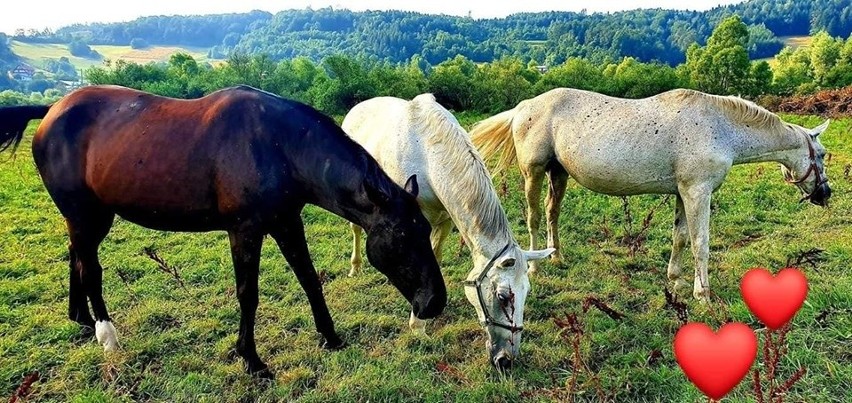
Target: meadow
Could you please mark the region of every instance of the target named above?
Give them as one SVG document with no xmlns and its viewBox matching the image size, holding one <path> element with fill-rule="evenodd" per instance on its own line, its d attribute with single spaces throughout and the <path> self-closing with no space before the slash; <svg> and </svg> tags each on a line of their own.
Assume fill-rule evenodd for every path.
<svg viewBox="0 0 852 403">
<path fill-rule="evenodd" d="M 673 358 L 672 341 L 684 315 L 715 328 L 730 319 L 761 328 L 739 297 L 739 279 L 750 268 L 758 266 L 774 269 L 799 261 L 810 282 L 809 296 L 787 335 L 787 353 L 781 360 L 776 378 L 784 380 L 802 366 L 808 370 L 785 397 L 786 401 L 829 402 L 847 400 L 852 386 L 852 168 L 852 119 L 836 120 L 821 139 L 832 155 L 827 165 L 834 193 L 829 209 L 798 203 L 799 191 L 784 182 L 776 164 L 736 166 L 712 201 L 710 282 L 716 300 L 707 307 L 687 298 L 688 311 L 673 309 L 665 294 L 674 200 L 652 195 L 623 199 L 595 194 L 571 182 L 561 213 L 560 232 L 566 264 L 558 267 L 547 263 L 531 278 L 532 290 L 527 302 L 521 362 L 507 374 L 496 373 L 487 360 L 484 334 L 463 294 L 462 281 L 471 267 L 470 254 L 453 232 L 442 265 L 450 299 L 444 314 L 427 325 L 428 336 L 418 336 L 407 330 L 408 304 L 380 273 L 368 266 L 359 277 L 347 278 L 351 238 L 347 222 L 313 206 L 304 210 L 308 241 L 337 330 L 350 345 L 338 353 L 320 350 L 307 299 L 273 241 L 265 241 L 261 263 L 260 300 L 256 330 L 258 351 L 276 375 L 272 383 L 257 381 L 244 373 L 242 360 L 231 357 L 239 316 L 227 239 L 225 233 L 188 234 L 151 231 L 119 219 L 101 248 L 106 302 L 119 333 L 120 352 L 107 354 L 67 318 L 68 254 L 64 223 L 41 183 L 30 155 L 31 126 L 15 157 L 0 153 L 0 398 L 14 394 L 27 374 L 39 372 L 26 399 L 33 401 L 520 401 L 546 401 L 691 402 L 707 400 L 686 378 Z M 505 178 L 494 179 L 518 241 L 528 246 L 521 179 L 516 168 Z M 755 399 L 750 376 L 724 401 L 752 403 Z M 822 120 L 817 117 L 784 116 L 790 121 L 814 128 Z M 178 273 L 169 273 L 144 253 L 147 248 Z M 583 335 L 558 327 L 574 318 Z M 460 120 L 467 126 L 483 116 L 462 113 Z M 593 300 L 624 316 L 620 317 L 593 306 Z M 754 366 L 765 371 L 761 359 Z"/>
<path fill-rule="evenodd" d="M 10 49 L 30 64 L 37 67 L 43 67 L 46 59 L 58 59 L 62 57 L 67 57 L 70 63 L 78 69 L 84 69 L 95 66 L 102 66 L 105 60 L 110 60 L 114 62 L 118 60 L 123 60 L 140 64 L 146 64 L 152 62 L 168 62 L 170 56 L 176 53 L 187 53 L 200 63 L 213 61 L 207 58 L 207 49 L 182 46 L 152 46 L 142 49 L 133 49 L 129 46 L 105 45 L 94 45 L 90 47 L 101 55 L 103 59 L 93 59 L 74 56 L 69 52 L 67 44 L 30 43 L 11 40 Z"/>
</svg>

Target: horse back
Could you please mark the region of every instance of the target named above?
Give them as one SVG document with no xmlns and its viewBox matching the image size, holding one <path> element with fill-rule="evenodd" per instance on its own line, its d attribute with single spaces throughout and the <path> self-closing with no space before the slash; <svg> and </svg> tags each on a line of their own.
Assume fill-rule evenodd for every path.
<svg viewBox="0 0 852 403">
<path fill-rule="evenodd" d="M 110 209 L 128 219 L 149 227 L 161 229 L 207 230 L 221 226 L 228 217 L 242 214 L 280 187 L 281 172 L 271 168 L 281 165 L 280 157 L 269 144 L 274 141 L 264 115 L 272 112 L 276 105 L 265 105 L 261 92 L 238 89 L 220 91 L 196 100 L 179 100 L 157 96 L 121 87 L 97 86 L 77 90 L 54 106 L 41 124 L 33 142 L 34 157 L 45 184 L 61 211 L 70 209 L 81 200 Z M 257 195 L 250 199 L 245 194 Z"/>
</svg>

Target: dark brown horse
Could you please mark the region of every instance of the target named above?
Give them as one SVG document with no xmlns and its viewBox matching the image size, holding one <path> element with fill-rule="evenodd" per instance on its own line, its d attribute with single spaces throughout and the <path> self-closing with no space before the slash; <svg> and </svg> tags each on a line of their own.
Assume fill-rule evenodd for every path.
<svg viewBox="0 0 852 403">
<path fill-rule="evenodd" d="M 237 352 L 245 359 L 249 372 L 271 378 L 269 370 L 257 355 L 254 338 L 255 313 L 258 303 L 258 275 L 261 246 L 265 234 L 272 235 L 307 295 L 324 346 L 334 349 L 345 345 L 335 331 L 306 242 L 300 213 L 306 204 L 315 204 L 367 229 L 368 258 L 412 304 L 412 313 L 422 320 L 440 315 L 446 303 L 446 289 L 429 241 L 430 228 L 416 203 L 417 183 L 413 176 L 403 190 L 387 177 L 373 158 L 354 142 L 328 117 L 308 106 L 248 87 L 227 88 L 197 100 L 176 100 L 115 86 L 94 86 L 78 90 L 52 105 L 0 108 L 0 150 L 18 145 L 29 120 L 43 118 L 32 142 L 33 155 L 44 184 L 66 222 L 70 239 L 69 317 L 84 326 L 94 327 L 97 340 L 109 350 L 119 345 L 102 296 L 102 269 L 98 260 L 98 248 L 112 226 L 115 215 L 148 228 L 171 231 L 228 231 L 241 313 Z M 86 301 L 87 296 L 95 316 L 91 317 Z"/>
</svg>

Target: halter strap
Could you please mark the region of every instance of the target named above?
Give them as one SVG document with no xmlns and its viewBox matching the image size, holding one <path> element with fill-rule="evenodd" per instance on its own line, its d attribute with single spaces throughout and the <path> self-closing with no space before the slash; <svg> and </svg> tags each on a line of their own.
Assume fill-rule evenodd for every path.
<svg viewBox="0 0 852 403">
<path fill-rule="evenodd" d="M 804 134 L 809 153 L 809 159 L 810 163 L 808 168 L 804 175 L 800 179 L 796 180 L 790 178 L 784 179 L 791 184 L 800 184 L 807 180 L 813 172 L 816 175 L 814 187 L 812 192 L 804 196 L 800 201 L 804 201 L 811 197 L 811 196 L 817 189 L 821 185 L 828 181 L 827 178 L 823 178 L 817 166 L 815 150 L 809 135 Z"/>
<path fill-rule="evenodd" d="M 493 318 L 487 309 L 481 287 L 483 281 L 498 258 L 509 249 L 512 244 L 511 240 L 506 246 L 502 248 L 500 252 L 493 256 L 482 271 L 475 280 L 465 280 L 462 284 L 466 287 L 475 287 L 477 294 L 477 298 L 485 320 L 479 322 L 483 326 L 492 326 L 502 328 L 508 330 L 513 333 L 522 331 L 524 326 L 507 325 L 499 322 Z"/>
</svg>

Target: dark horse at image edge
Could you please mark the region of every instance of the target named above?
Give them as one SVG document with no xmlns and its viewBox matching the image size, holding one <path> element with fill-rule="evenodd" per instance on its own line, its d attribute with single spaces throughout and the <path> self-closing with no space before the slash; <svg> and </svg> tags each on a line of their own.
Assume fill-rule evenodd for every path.
<svg viewBox="0 0 852 403">
<path fill-rule="evenodd" d="M 413 176 L 403 189 L 392 182 L 371 156 L 345 134 L 332 119 L 306 105 L 245 86 L 225 89 L 196 100 L 175 100 L 117 86 L 91 86 L 76 91 L 50 106 L 25 106 L 0 108 L 0 151 L 19 145 L 29 120 L 43 119 L 32 141 L 32 154 L 45 187 L 66 221 L 70 242 L 69 318 L 94 330 L 98 341 L 110 350 L 119 346 L 102 294 L 102 268 L 98 259 L 98 247 L 109 232 L 116 214 L 131 222 L 156 230 L 201 232 L 220 230 L 228 231 L 241 315 L 236 351 L 246 360 L 248 372 L 264 377 L 273 376 L 257 354 L 254 337 L 255 314 L 258 304 L 258 277 L 261 246 L 266 234 L 275 240 L 308 297 L 318 331 L 324 338 L 323 346 L 334 349 L 345 345 L 337 334 L 322 293 L 322 287 L 310 257 L 300 214 L 306 204 L 317 205 L 366 229 L 368 259 L 410 301 L 414 315 L 422 319 L 437 317 L 446 305 L 446 288 L 429 242 L 430 228 L 415 200 L 418 184 Z M 95 316 L 90 315 L 87 298 Z"/>
</svg>

